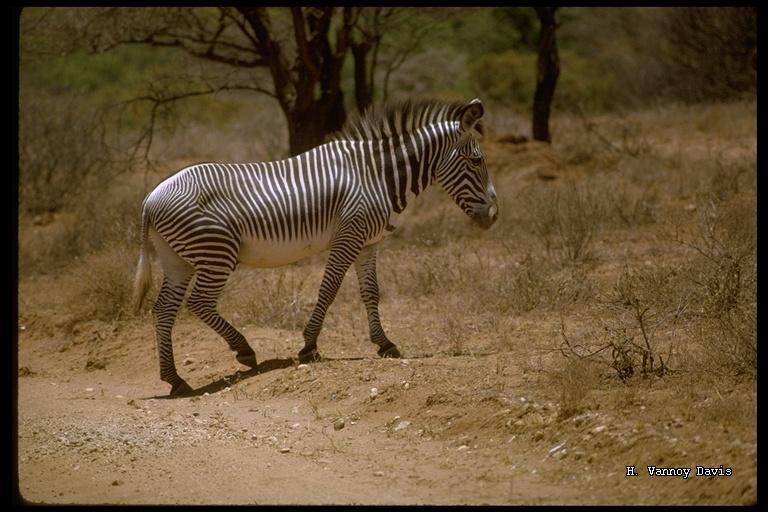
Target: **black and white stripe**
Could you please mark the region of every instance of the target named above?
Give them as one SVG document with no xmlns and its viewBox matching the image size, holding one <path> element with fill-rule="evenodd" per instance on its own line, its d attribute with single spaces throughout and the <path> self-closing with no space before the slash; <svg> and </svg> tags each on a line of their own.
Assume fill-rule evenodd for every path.
<svg viewBox="0 0 768 512">
<path fill-rule="evenodd" d="M 382 330 L 378 310 L 379 295 L 376 274 L 376 243 L 393 230 L 398 214 L 431 183 L 438 182 L 465 213 L 483 227 L 489 227 L 497 218 L 496 198 L 476 136 L 481 130 L 482 104 L 478 99 L 464 105 L 435 102 L 404 103 L 379 112 L 369 111 L 352 119 L 331 141 L 293 158 L 264 163 L 203 163 L 187 167 L 162 182 L 145 198 L 142 215 L 142 246 L 136 280 L 136 298 L 139 305 L 149 285 L 150 267 L 147 255 L 151 243 L 166 274 L 154 310 L 161 379 L 172 385 L 171 395 L 191 391 L 175 369 L 170 332 L 188 284 L 194 279 L 187 307 L 228 342 L 240 362 L 256 368 L 256 355 L 241 333 L 219 315 L 215 304 L 228 278 L 239 263 L 255 266 L 280 266 L 330 248 L 329 256 L 315 308 L 303 332 L 305 345 L 298 355 L 301 362 L 318 358 L 316 343 L 326 313 L 349 267 L 355 263 L 362 298 L 367 310 L 371 337 L 381 357 L 400 357 L 399 351 Z"/>
</svg>

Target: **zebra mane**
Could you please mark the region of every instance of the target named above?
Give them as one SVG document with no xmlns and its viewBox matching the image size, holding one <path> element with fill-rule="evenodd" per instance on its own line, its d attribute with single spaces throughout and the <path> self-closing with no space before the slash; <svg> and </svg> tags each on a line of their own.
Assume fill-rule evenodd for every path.
<svg viewBox="0 0 768 512">
<path fill-rule="evenodd" d="M 458 121 L 456 115 L 459 109 L 465 105 L 456 102 L 452 103 L 435 100 L 407 100 L 386 104 L 380 108 L 369 107 L 361 113 L 357 111 L 350 115 L 341 130 L 331 135 L 328 141 L 354 140 L 358 141 L 379 140 L 402 134 L 410 133 L 424 126 L 438 122 L 453 120 Z"/>
</svg>

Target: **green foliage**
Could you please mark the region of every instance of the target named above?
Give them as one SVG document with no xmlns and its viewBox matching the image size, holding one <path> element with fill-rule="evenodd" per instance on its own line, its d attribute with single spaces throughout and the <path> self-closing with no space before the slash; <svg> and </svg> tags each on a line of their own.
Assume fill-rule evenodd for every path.
<svg viewBox="0 0 768 512">
<path fill-rule="evenodd" d="M 109 52 L 98 54 L 91 54 L 81 51 L 71 54 L 44 60 L 30 60 L 22 69 L 22 80 L 24 84 L 36 88 L 45 89 L 53 93 L 63 93 L 71 91 L 82 91 L 91 92 L 100 91 L 113 95 L 137 90 L 160 72 L 166 73 L 173 69 L 178 55 L 176 50 L 157 51 L 152 48 L 140 46 L 117 47 Z"/>
<path fill-rule="evenodd" d="M 441 46 L 448 44 L 455 50 L 464 54 L 471 60 L 485 55 L 503 53 L 512 49 L 534 50 L 536 46 L 538 37 L 538 22 L 534 9 L 526 7 L 485 8 L 462 9 L 443 23 L 436 32 L 433 44 Z"/>
<path fill-rule="evenodd" d="M 532 105 L 535 86 L 537 54 L 512 50 L 504 53 L 488 55 L 480 58 L 470 65 L 470 73 L 478 91 L 482 96 L 511 107 L 521 112 L 528 112 Z M 573 111 L 577 107 L 587 111 L 606 110 L 615 106 L 615 85 L 611 76 L 603 73 L 594 62 L 569 50 L 560 50 L 560 71 L 552 107 L 559 111 Z"/>
</svg>

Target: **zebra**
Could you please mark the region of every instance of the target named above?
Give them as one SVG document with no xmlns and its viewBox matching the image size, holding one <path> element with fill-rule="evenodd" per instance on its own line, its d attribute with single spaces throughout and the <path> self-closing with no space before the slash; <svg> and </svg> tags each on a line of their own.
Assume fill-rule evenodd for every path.
<svg viewBox="0 0 768 512">
<path fill-rule="evenodd" d="M 161 182 L 143 201 L 141 219 L 141 244 L 134 286 L 134 303 L 138 312 L 151 282 L 151 257 L 154 253 L 164 273 L 160 291 L 152 308 L 161 380 L 171 385 L 170 396 L 190 394 L 193 390 L 176 371 L 171 338 L 173 324 L 193 276 L 195 280 L 187 299 L 187 308 L 226 341 L 240 364 L 257 369 L 256 355 L 244 336 L 219 314 L 216 303 L 231 273 L 240 263 L 254 267 L 280 267 L 329 249 L 329 255 L 314 308 L 303 332 L 304 346 L 297 355 L 300 363 L 321 360 L 316 343 L 326 314 L 349 267 L 354 264 L 369 325 L 370 340 L 378 347 L 378 357 L 402 357 L 398 347 L 384 334 L 379 315 L 379 295 L 376 267 L 376 245 L 395 230 L 400 216 L 412 199 L 436 181 L 472 220 L 487 230 L 498 218 L 497 199 L 478 140 L 482 133 L 483 103 L 477 98 L 465 104 L 434 101 L 407 101 L 353 115 L 330 141 L 289 159 L 256 163 L 201 163 L 185 167 Z"/>
</svg>

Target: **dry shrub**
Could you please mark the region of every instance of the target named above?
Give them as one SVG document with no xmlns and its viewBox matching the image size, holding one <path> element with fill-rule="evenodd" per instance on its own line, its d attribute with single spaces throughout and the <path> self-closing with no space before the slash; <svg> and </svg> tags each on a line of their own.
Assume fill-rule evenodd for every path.
<svg viewBox="0 0 768 512">
<path fill-rule="evenodd" d="M 744 93 L 752 94 L 756 91 L 757 69 L 757 7 L 684 7 L 666 10 L 665 24 L 668 48 L 660 57 L 667 74 L 666 92 L 669 96 L 687 101 L 698 101 L 730 98 Z"/>
<path fill-rule="evenodd" d="M 81 191 L 115 175 L 119 170 L 113 163 L 110 150 L 105 143 L 104 134 L 105 127 L 98 112 L 94 113 L 94 107 L 81 98 L 75 97 L 68 98 L 41 94 L 22 94 L 20 99 L 19 136 L 19 202 L 21 211 L 33 213 L 54 212 L 75 204 Z"/>
<path fill-rule="evenodd" d="M 601 368 L 593 362 L 585 359 L 569 358 L 564 361 L 560 367 L 550 372 L 549 377 L 552 386 L 559 396 L 560 406 L 558 413 L 558 419 L 562 421 L 580 413 L 589 408 L 589 398 L 592 391 L 596 389 L 600 382 Z"/>
<path fill-rule="evenodd" d="M 79 191 L 76 202 L 65 211 L 57 214 L 43 214 L 32 217 L 25 215 L 20 216 L 19 250 L 19 268 L 22 276 L 40 273 L 59 272 L 78 258 L 82 257 L 113 243 L 130 243 L 135 241 L 135 246 L 128 254 L 138 254 L 138 225 L 141 206 L 141 194 L 137 191 L 130 191 L 126 193 L 117 193 L 111 189 L 111 201 L 105 201 L 99 197 L 104 189 Z"/>
<path fill-rule="evenodd" d="M 380 283 L 383 278 L 394 284 L 400 295 L 411 296 L 428 296 L 453 292 L 464 285 L 467 276 L 462 272 L 467 256 L 459 244 L 450 243 L 444 247 L 430 248 L 415 248 L 402 250 L 403 256 L 384 263 L 379 265 Z"/>
<path fill-rule="evenodd" d="M 670 370 L 669 361 L 679 348 L 676 344 L 676 331 L 688 314 L 692 299 L 689 287 L 685 287 L 684 273 L 676 266 L 659 266 L 653 268 L 625 269 L 617 278 L 612 288 L 596 302 L 596 310 L 592 315 L 593 322 L 601 327 L 585 337 L 577 338 L 567 333 L 564 320 L 561 325 L 562 352 L 565 356 L 598 362 L 613 369 L 622 381 L 639 373 L 644 377 L 655 375 L 661 376 Z"/>
<path fill-rule="evenodd" d="M 697 287 L 697 323 L 691 328 L 703 345 L 704 351 L 701 363 L 711 371 L 721 373 L 754 375 L 756 371 L 757 348 L 756 343 L 756 233 L 754 196 L 736 197 L 731 201 L 719 201 L 716 195 L 710 195 L 699 202 L 697 222 L 692 229 L 682 230 L 676 234 L 676 240 L 696 253 L 689 272 L 690 279 Z"/>
<path fill-rule="evenodd" d="M 594 241 L 602 226 L 605 214 L 604 200 L 587 185 L 570 181 L 561 186 L 556 185 L 550 188 L 535 189 L 523 197 L 527 204 L 526 214 L 528 222 L 547 255 L 561 261 L 581 262 L 592 257 Z"/>
<path fill-rule="evenodd" d="M 250 269 L 244 272 L 240 272 L 231 279 L 219 302 L 221 311 L 237 319 L 244 318 L 246 322 L 256 325 L 291 330 L 302 329 L 309 319 L 316 298 L 312 294 L 317 292 L 306 285 L 309 274 L 305 268 L 286 267 L 273 269 Z"/>
<path fill-rule="evenodd" d="M 656 187 L 652 183 L 642 187 L 633 186 L 618 179 L 616 183 L 607 184 L 605 188 L 606 192 L 607 209 L 612 213 L 626 226 L 635 226 L 655 223 L 659 199 Z"/>
<path fill-rule="evenodd" d="M 133 282 L 133 274 L 135 270 L 132 247 L 126 244 L 112 243 L 101 250 L 79 260 L 71 270 L 74 285 L 69 291 L 72 296 L 71 302 L 73 310 L 80 321 L 93 320 L 111 321 L 133 316 L 131 303 Z"/>
<path fill-rule="evenodd" d="M 440 347 L 446 347 L 445 350 L 451 356 L 473 355 L 471 349 L 465 349 L 465 341 L 470 337 L 470 327 L 460 320 L 450 315 L 443 324 L 441 328 L 443 339 Z"/>
<path fill-rule="evenodd" d="M 578 266 L 562 266 L 554 262 L 535 257 L 528 252 L 518 259 L 510 255 L 510 264 L 498 263 L 484 272 L 474 272 L 479 278 L 472 280 L 473 294 L 476 298 L 476 309 L 498 315 L 523 313 L 537 309 L 563 308 L 589 299 L 594 294 L 593 285 L 586 271 Z"/>
</svg>

